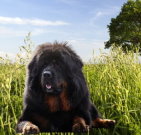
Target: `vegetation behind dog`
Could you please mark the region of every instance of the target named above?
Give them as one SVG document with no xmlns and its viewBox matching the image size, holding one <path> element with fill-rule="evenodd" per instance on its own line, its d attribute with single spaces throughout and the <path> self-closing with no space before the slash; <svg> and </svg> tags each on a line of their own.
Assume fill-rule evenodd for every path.
<svg viewBox="0 0 141 135">
<path fill-rule="evenodd" d="M 131 52 L 126 53 L 126 54 L 122 52 L 120 48 L 116 48 L 118 49 L 111 50 L 109 54 L 100 53 L 102 54 L 98 57 L 93 57 L 89 63 L 85 64 L 83 69 L 88 85 L 91 95 L 90 95 L 92 100 L 96 105 L 100 112 L 103 118 L 115 119 L 117 123 L 116 124 L 115 128 L 111 129 L 93 129 L 92 134 L 101 135 L 140 135 L 141 133 L 141 73 L 141 66 L 139 60 L 139 55 Z M 15 131 L 15 126 L 20 115 L 22 111 L 22 104 L 23 94 L 25 79 L 25 73 L 26 75 L 25 66 L 27 61 L 28 61 L 31 50 L 29 45 L 28 48 L 22 46 L 22 52 L 23 50 L 28 54 L 24 55 L 28 57 L 24 58 L 18 54 L 15 60 L 11 62 L 11 59 L 7 57 L 3 58 L 0 58 L 0 135 L 12 135 L 16 134 Z M 74 133 L 69 133 L 71 135 Z"/>
</svg>

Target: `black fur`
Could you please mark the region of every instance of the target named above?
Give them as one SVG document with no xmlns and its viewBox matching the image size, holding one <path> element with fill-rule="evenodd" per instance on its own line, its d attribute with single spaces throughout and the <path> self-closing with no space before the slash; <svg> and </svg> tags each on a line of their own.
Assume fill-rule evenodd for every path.
<svg viewBox="0 0 141 135">
<path fill-rule="evenodd" d="M 75 117 L 80 117 L 84 119 L 87 125 L 91 124 L 92 120 L 99 118 L 98 112 L 94 105 L 91 104 L 89 96 L 89 92 L 87 86 L 82 70 L 83 64 L 81 60 L 77 54 L 65 43 L 59 43 L 55 42 L 54 44 L 49 43 L 41 45 L 37 48 L 33 56 L 33 57 L 28 66 L 27 80 L 24 95 L 24 107 L 22 115 L 19 120 L 17 126 L 17 132 L 22 132 L 23 124 L 22 123 L 28 121 L 39 127 L 41 132 L 70 132 L 72 131 L 73 123 Z M 48 71 L 52 73 L 52 78 L 44 78 L 44 71 Z M 63 91 L 66 91 L 65 96 L 59 97 Z M 64 98 L 67 102 L 68 100 L 69 107 L 63 102 Z M 50 99 L 48 98 L 53 97 Z M 65 86 L 64 84 L 65 81 Z"/>
</svg>

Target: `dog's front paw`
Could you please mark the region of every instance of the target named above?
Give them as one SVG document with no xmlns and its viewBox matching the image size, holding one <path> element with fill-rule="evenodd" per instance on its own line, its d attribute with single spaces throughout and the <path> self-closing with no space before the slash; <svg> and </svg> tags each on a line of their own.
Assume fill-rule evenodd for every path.
<svg viewBox="0 0 141 135">
<path fill-rule="evenodd" d="M 101 128 L 110 128 L 114 127 L 116 122 L 115 121 L 115 120 L 104 119 L 98 118 L 94 120 L 92 126 L 92 127 Z"/>
<path fill-rule="evenodd" d="M 88 132 L 89 131 L 89 127 L 86 123 L 84 119 L 84 118 L 77 116 L 74 118 L 74 122 L 72 127 L 72 131 L 75 132 Z"/>
<path fill-rule="evenodd" d="M 84 125 L 80 123 L 77 123 L 73 125 L 72 130 L 74 132 L 88 132 L 89 130 L 89 126 L 88 125 Z"/>
<path fill-rule="evenodd" d="M 40 132 L 39 128 L 35 125 L 29 122 L 26 122 L 22 130 L 22 134 L 38 134 Z"/>
</svg>

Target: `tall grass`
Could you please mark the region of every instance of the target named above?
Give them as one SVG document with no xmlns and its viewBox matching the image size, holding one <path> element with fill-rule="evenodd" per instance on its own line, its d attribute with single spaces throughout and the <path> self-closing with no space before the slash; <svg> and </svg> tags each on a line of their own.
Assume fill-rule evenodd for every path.
<svg viewBox="0 0 141 135">
<path fill-rule="evenodd" d="M 92 63 L 99 63 L 97 64 L 91 64 L 85 65 L 84 72 L 86 76 L 89 88 L 91 92 L 91 98 L 94 102 L 100 111 L 102 115 L 104 118 L 108 118 L 115 119 L 117 122 L 116 126 L 110 134 L 121 135 L 130 135 L 128 134 L 135 135 L 140 135 L 141 133 L 141 65 L 139 61 L 139 55 L 135 55 L 133 52 L 123 53 L 121 49 L 120 48 L 116 48 L 116 50 L 112 50 L 109 55 L 102 55 L 97 59 L 93 59 Z M 108 134 L 106 130 L 105 132 L 101 134 Z"/>
<path fill-rule="evenodd" d="M 84 73 L 87 80 L 89 89 L 91 94 L 91 98 L 99 110 L 103 118 L 107 118 L 114 119 L 117 121 L 115 128 L 111 129 L 95 129 L 88 134 L 105 135 L 141 135 L 141 66 L 139 62 L 138 55 L 133 55 L 135 54 L 131 52 L 124 54 L 121 49 L 111 50 L 112 51 L 108 54 L 103 54 L 98 58 L 93 58 L 90 63 L 84 65 Z M 28 58 L 23 59 L 18 53 L 18 58 L 13 62 L 6 58 L 1 58 L 0 61 L 0 121 L 0 135 L 12 135 L 16 134 L 15 131 L 15 126 L 20 115 L 22 110 L 22 105 L 23 95 L 25 76 L 25 66 Z M 28 53 L 30 53 L 30 47 L 26 48 L 23 46 L 22 48 Z"/>
</svg>

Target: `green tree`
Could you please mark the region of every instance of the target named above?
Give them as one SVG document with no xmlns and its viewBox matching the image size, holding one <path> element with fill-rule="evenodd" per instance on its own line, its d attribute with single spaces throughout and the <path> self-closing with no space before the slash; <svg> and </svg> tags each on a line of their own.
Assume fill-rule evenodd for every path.
<svg viewBox="0 0 141 135">
<path fill-rule="evenodd" d="M 109 41 L 105 42 L 105 48 L 109 48 L 113 46 L 120 46 L 124 51 L 129 50 L 134 50 L 135 52 L 135 48 L 138 48 L 141 53 L 141 0 L 128 0 L 127 3 L 124 3 L 119 14 L 116 18 L 112 18 L 111 21 L 111 22 L 108 26 L 109 33 L 110 37 Z"/>
</svg>

